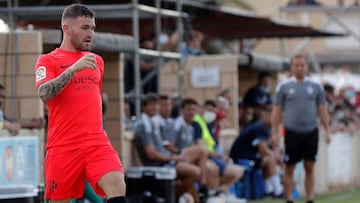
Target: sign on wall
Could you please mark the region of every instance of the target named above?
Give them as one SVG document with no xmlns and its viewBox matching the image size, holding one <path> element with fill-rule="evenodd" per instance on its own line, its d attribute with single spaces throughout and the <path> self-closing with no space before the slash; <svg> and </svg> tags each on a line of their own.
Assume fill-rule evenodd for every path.
<svg viewBox="0 0 360 203">
<path fill-rule="evenodd" d="M 0 199 L 21 197 L 26 196 L 32 196 L 34 192 L 33 189 L 38 187 L 39 183 L 39 155 L 38 138 L 34 136 L 32 137 L 26 137 L 19 136 L 15 137 L 6 137 L 0 138 Z"/>
<path fill-rule="evenodd" d="M 192 67 L 191 70 L 191 83 L 193 87 L 198 88 L 215 88 L 220 87 L 220 71 L 218 66 L 213 66 L 209 67 Z"/>
</svg>

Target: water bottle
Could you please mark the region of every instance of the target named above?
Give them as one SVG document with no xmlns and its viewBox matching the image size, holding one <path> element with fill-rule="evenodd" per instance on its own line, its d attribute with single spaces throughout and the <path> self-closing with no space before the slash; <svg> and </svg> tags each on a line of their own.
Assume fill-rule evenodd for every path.
<svg viewBox="0 0 360 203">
<path fill-rule="evenodd" d="M 0 109 L 0 129 L 3 129 L 4 118 L 3 113 Z"/>
</svg>

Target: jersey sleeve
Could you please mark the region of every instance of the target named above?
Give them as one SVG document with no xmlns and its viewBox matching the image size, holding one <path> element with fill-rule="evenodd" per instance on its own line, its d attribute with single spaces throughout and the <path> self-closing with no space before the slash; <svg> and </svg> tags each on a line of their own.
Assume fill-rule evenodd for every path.
<svg viewBox="0 0 360 203">
<path fill-rule="evenodd" d="M 268 136 L 269 138 L 269 133 L 266 129 L 262 128 L 259 127 L 259 128 L 254 131 L 255 136 L 251 143 L 253 147 L 257 147 L 260 142 L 267 142 Z"/>
<path fill-rule="evenodd" d="M 51 61 L 47 55 L 41 55 L 38 59 L 35 66 L 35 81 L 36 87 L 37 89 L 39 85 L 52 79 L 56 77 L 55 71 L 55 67 L 53 65 Z"/>
<path fill-rule="evenodd" d="M 268 105 L 273 104 L 273 100 L 271 94 L 267 94 L 267 99 L 266 104 L 270 104 Z"/>
<path fill-rule="evenodd" d="M 285 100 L 283 93 L 284 89 L 283 91 L 284 87 L 283 89 L 283 83 L 279 83 L 281 84 L 278 84 L 276 88 L 276 92 L 274 104 L 277 105 L 283 106 L 284 102 L 284 98 Z"/>
<path fill-rule="evenodd" d="M 149 133 L 146 132 L 145 127 L 143 123 L 140 123 L 135 129 L 135 135 L 138 140 L 141 141 L 142 145 L 145 146 L 155 146 L 154 140 L 152 138 L 153 136 Z"/>
<path fill-rule="evenodd" d="M 96 59 L 97 67 L 99 70 L 101 74 L 101 79 L 99 83 L 99 87 L 101 91 L 102 89 L 102 82 L 104 75 L 104 61 L 102 57 L 98 55 L 96 55 Z"/>
<path fill-rule="evenodd" d="M 317 84 L 318 90 L 317 98 L 316 99 L 317 105 L 326 104 L 326 100 L 324 91 L 323 87 L 319 84 Z"/>
<path fill-rule="evenodd" d="M 194 132 L 193 130 L 194 134 L 194 139 L 195 141 L 203 139 L 202 138 L 202 130 L 199 124 L 198 123 L 193 121 L 191 125 L 192 125 Z"/>
</svg>

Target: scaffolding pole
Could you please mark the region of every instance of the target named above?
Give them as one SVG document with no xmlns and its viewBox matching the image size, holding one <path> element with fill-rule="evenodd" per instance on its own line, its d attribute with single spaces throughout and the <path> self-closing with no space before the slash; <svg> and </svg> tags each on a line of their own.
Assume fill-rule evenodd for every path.
<svg viewBox="0 0 360 203">
<path fill-rule="evenodd" d="M 155 71 L 152 72 L 155 72 L 154 76 L 153 76 L 150 78 L 157 77 L 157 92 L 159 92 L 160 88 L 160 68 L 163 64 L 162 47 L 161 49 L 160 39 L 161 31 L 162 33 L 161 26 L 162 28 L 161 21 L 161 0 L 156 0 L 155 4 L 156 8 L 158 11 L 155 18 L 155 23 L 156 39 L 156 49 L 159 53 L 159 57 L 157 57 Z"/>
<path fill-rule="evenodd" d="M 178 90 L 178 96 L 179 98 L 183 98 L 184 88 L 184 59 L 180 56 L 179 62 L 178 81 L 179 85 Z M 180 16 L 177 20 L 177 25 L 178 43 L 178 53 L 182 54 L 181 53 L 181 49 L 182 49 L 181 45 L 183 40 L 183 35 L 184 31 L 183 24 L 183 20 Z M 177 6 L 177 11 L 180 13 L 182 13 L 182 0 L 178 0 L 177 3 L 176 8 Z"/>
<path fill-rule="evenodd" d="M 135 112 L 137 117 L 139 117 L 141 113 L 141 105 L 142 85 L 141 77 L 140 64 L 139 41 L 139 17 L 138 0 L 132 0 L 133 6 L 134 7 L 133 12 L 133 24 L 132 22 L 133 30 L 133 35 L 135 39 L 134 42 L 134 70 L 134 74 L 135 82 L 134 86 L 135 92 Z"/>
</svg>

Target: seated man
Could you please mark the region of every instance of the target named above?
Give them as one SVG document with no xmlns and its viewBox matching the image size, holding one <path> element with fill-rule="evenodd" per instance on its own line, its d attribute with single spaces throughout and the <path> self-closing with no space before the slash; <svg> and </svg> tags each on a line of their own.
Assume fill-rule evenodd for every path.
<svg viewBox="0 0 360 203">
<path fill-rule="evenodd" d="M 160 101 L 159 114 L 152 118 L 157 126 L 159 126 L 161 134 L 164 140 L 164 144 L 165 148 L 174 154 L 183 154 L 186 161 L 197 166 L 201 169 L 201 175 L 199 180 L 196 180 L 200 183 L 199 190 L 200 196 L 205 198 L 212 192 L 214 193 L 218 189 L 219 177 L 218 167 L 213 162 L 208 159 L 208 151 L 203 147 L 196 145 L 194 137 L 194 131 L 191 124 L 197 108 L 197 102 L 190 98 L 182 99 L 180 106 L 180 116 L 174 120 L 170 118 L 172 105 L 169 97 L 165 95 L 160 95 Z M 208 189 L 212 189 L 210 193 Z"/>
<path fill-rule="evenodd" d="M 204 104 L 204 107 L 200 107 L 198 113 L 194 117 L 192 124 L 194 128 L 196 142 L 200 145 L 205 146 L 208 151 L 209 155 L 209 159 L 215 163 L 219 167 L 220 179 L 219 187 L 222 192 L 226 195 L 228 195 L 230 186 L 232 185 L 243 176 L 244 170 L 241 166 L 228 163 L 228 158 L 223 156 L 216 151 L 217 147 L 218 147 L 216 143 L 215 136 L 209 128 L 208 123 L 213 122 L 213 120 L 205 119 L 206 115 L 210 110 L 212 113 L 216 113 L 216 108 L 206 109 Z"/>
<path fill-rule="evenodd" d="M 186 161 L 185 160 L 184 154 L 175 155 L 170 152 L 165 148 L 163 144 L 163 140 L 160 134 L 156 129 L 154 123 L 151 118 L 156 115 L 158 107 L 158 96 L 150 93 L 144 98 L 142 106 L 143 108 L 143 112 L 139 121 L 135 126 L 135 142 L 140 158 L 145 166 L 163 166 L 167 165 L 174 166 L 176 169 L 177 176 L 176 189 L 176 193 L 177 197 L 178 197 L 187 192 L 193 194 L 195 181 L 199 179 L 201 172 L 200 168 Z M 194 194 L 194 199 L 197 198 Z"/>
<path fill-rule="evenodd" d="M 194 130 L 191 124 L 197 108 L 197 102 L 192 99 L 189 98 L 182 100 L 180 107 L 180 115 L 174 122 L 174 132 L 172 136 L 172 143 L 174 143 L 174 148 L 178 151 L 189 155 L 189 162 L 195 162 L 202 170 L 202 177 L 200 181 L 201 184 L 206 186 L 209 189 L 218 190 L 219 177 L 218 168 L 213 162 L 208 160 L 208 152 L 205 147 L 196 145 L 196 141 L 194 135 Z"/>
<path fill-rule="evenodd" d="M 200 167 L 202 172 L 202 176 L 199 183 L 203 183 L 207 180 L 204 174 L 206 174 L 206 169 L 207 151 L 203 148 L 195 146 L 196 147 L 192 147 L 193 141 L 193 130 L 191 124 L 192 119 L 194 112 L 189 111 L 188 115 L 189 119 L 186 120 L 183 113 L 174 121 L 170 116 L 171 112 L 171 102 L 169 97 L 165 95 L 161 95 L 159 98 L 159 113 L 151 119 L 155 122 L 155 126 L 159 128 L 159 131 L 163 139 L 163 143 L 166 149 L 175 154 L 185 153 L 190 156 L 185 156 L 188 162 L 192 163 Z M 196 105 L 196 101 L 191 99 L 185 99 L 181 104 L 187 106 Z M 190 123 L 187 121 L 190 120 Z"/>
<path fill-rule="evenodd" d="M 281 196 L 283 192 L 283 188 L 280 182 L 280 177 L 278 176 L 276 171 L 277 163 L 280 162 L 280 158 L 274 150 L 269 147 L 268 141 L 270 137 L 270 125 L 271 109 L 268 107 L 260 107 L 260 119 L 244 128 L 238 137 L 235 141 L 232 147 L 230 152 L 230 156 L 235 162 L 240 159 L 248 159 L 254 161 L 255 166 L 253 167 L 262 169 L 265 182 L 265 191 L 268 195 L 271 194 L 277 197 Z"/>
</svg>

